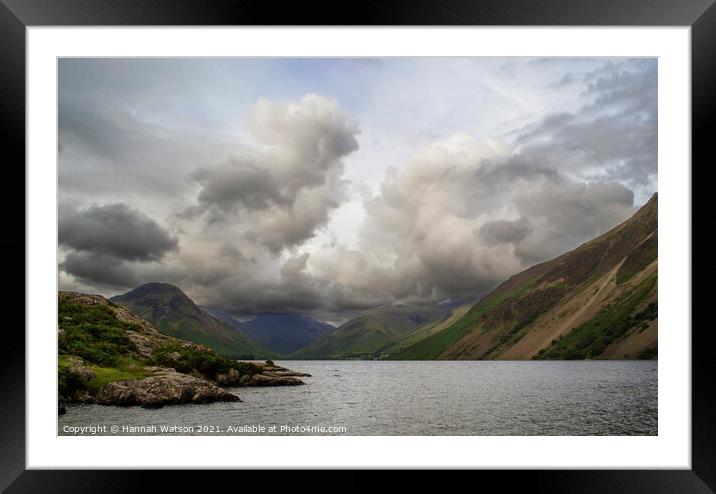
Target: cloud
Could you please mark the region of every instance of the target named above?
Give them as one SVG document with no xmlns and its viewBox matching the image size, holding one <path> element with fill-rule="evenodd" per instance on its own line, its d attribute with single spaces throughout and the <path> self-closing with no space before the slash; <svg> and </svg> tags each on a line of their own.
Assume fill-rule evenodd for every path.
<svg viewBox="0 0 716 494">
<path fill-rule="evenodd" d="M 493 247 L 502 243 L 511 243 L 516 244 L 523 240 L 531 231 L 529 221 L 523 217 L 518 220 L 511 221 L 509 220 L 495 220 L 489 221 L 482 225 L 479 231 L 479 235 L 488 247 Z"/>
<path fill-rule="evenodd" d="M 67 254 L 59 266 L 62 271 L 85 283 L 101 287 L 124 288 L 136 286 L 141 279 L 127 263 L 113 256 L 100 253 L 71 251 Z"/>
<path fill-rule="evenodd" d="M 349 249 L 339 243 L 329 248 L 278 252 L 266 247 L 266 236 L 254 243 L 242 235 L 216 244 L 216 254 L 182 259 L 186 271 L 183 283 L 196 287 L 193 293 L 208 305 L 225 308 L 236 314 L 258 314 L 268 312 L 313 312 L 336 321 L 355 311 L 391 303 L 432 303 L 449 298 L 468 299 L 478 296 L 522 269 L 558 255 L 611 228 L 633 213 L 633 192 L 614 181 L 581 182 L 537 160 L 527 161 L 507 142 L 458 134 L 420 149 L 400 168 L 389 172 L 377 193 L 364 197 L 365 221 L 354 226 L 359 229 L 357 247 Z M 218 273 L 216 278 L 206 278 L 207 273 Z M 261 226 L 252 225 L 255 234 Z M 230 261 L 231 268 L 220 269 Z"/>
<path fill-rule="evenodd" d="M 337 251 L 310 264 L 322 279 L 340 280 L 350 289 L 342 290 L 339 302 L 347 306 L 361 305 L 359 301 L 374 303 L 377 295 L 381 302 L 433 302 L 448 298 L 471 298 L 491 288 L 511 275 L 535 263 L 554 257 L 607 230 L 633 213 L 633 193 L 617 182 L 579 182 L 539 162 L 526 162 L 504 142 L 475 139 L 460 135 L 434 144 L 419 152 L 399 171 L 395 171 L 385 179 L 378 194 L 365 204 L 368 216 L 362 227 L 360 247 L 353 251 Z"/>
<path fill-rule="evenodd" d="M 657 94 L 657 61 L 653 59 L 627 60 L 615 62 L 610 61 L 583 76 L 583 96 L 588 102 L 575 112 L 553 112 L 526 126 L 516 132 L 516 143 L 524 159 L 538 159 L 582 179 L 614 180 L 632 188 L 648 188 L 647 195 L 655 188 L 657 169 L 657 127 L 658 123 Z"/>
<path fill-rule="evenodd" d="M 166 255 L 179 253 L 179 242 L 177 238 L 147 215 L 123 203 L 92 205 L 81 210 L 63 204 L 59 207 L 58 230 L 60 250 L 64 256 L 59 265 L 61 271 L 88 286 L 113 289 L 133 287 L 147 279 L 163 279 L 175 276 L 161 268 Z"/>
<path fill-rule="evenodd" d="M 60 75 L 60 278 L 62 287 L 82 287 L 109 295 L 151 280 L 181 285 L 198 303 L 225 308 L 238 315 L 271 312 L 312 312 L 338 321 L 358 310 L 396 302 L 419 303 L 478 297 L 514 273 L 569 250 L 620 223 L 656 188 L 656 60 L 512 59 L 508 61 L 473 59 L 435 61 L 386 60 L 361 70 L 362 61 L 106 61 L 62 61 Z M 94 204 L 80 210 L 67 204 Z M 164 225 L 151 218 L 168 218 Z"/>
<path fill-rule="evenodd" d="M 248 125 L 256 144 L 243 146 L 238 154 L 217 165 L 199 167 L 191 173 L 189 180 L 199 185 L 197 204 L 185 210 L 181 218 L 204 217 L 209 224 L 241 221 L 254 226 L 246 232 L 247 236 L 275 251 L 298 244 L 313 236 L 316 229 L 326 223 L 330 211 L 336 208 L 344 198 L 342 176 L 344 168 L 343 159 L 359 148 L 356 136 L 359 131 L 357 124 L 339 107 L 338 102 L 310 93 L 297 103 L 275 103 L 262 98 L 249 111 Z"/>
<path fill-rule="evenodd" d="M 121 203 L 114 203 L 105 205 L 94 205 L 82 210 L 77 211 L 66 208 L 60 208 L 58 229 L 60 245 L 75 250 L 110 256 L 123 260 L 144 262 L 161 260 L 165 254 L 178 248 L 178 240 L 151 218 L 139 211 Z"/>
<path fill-rule="evenodd" d="M 559 180 L 547 181 L 524 189 L 512 199 L 516 210 L 533 225 L 531 233 L 515 244 L 515 252 L 525 267 L 557 256 L 603 233 L 625 220 L 634 213 L 634 193 L 623 185 L 614 181 L 577 182 L 562 176 Z"/>
</svg>

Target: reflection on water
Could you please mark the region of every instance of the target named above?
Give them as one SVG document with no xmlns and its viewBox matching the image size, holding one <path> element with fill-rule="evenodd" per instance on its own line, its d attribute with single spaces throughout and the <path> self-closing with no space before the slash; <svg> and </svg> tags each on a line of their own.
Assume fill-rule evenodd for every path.
<svg viewBox="0 0 716 494">
<path fill-rule="evenodd" d="M 522 362 L 474 361 L 286 361 L 277 363 L 293 370 L 310 373 L 305 386 L 262 388 L 237 388 L 232 390 L 242 398 L 243 402 L 169 406 L 156 410 L 88 405 L 68 406 L 66 415 L 59 416 L 59 435 L 66 426 L 106 425 L 143 427 L 141 434 L 161 434 L 161 426 L 182 426 L 185 431 L 172 433 L 209 435 L 222 434 L 443 435 L 657 435 L 657 361 Z"/>
</svg>

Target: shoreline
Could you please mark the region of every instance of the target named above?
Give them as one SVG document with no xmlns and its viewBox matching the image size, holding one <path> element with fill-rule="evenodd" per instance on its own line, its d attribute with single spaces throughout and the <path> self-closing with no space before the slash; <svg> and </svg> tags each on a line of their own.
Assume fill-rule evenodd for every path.
<svg viewBox="0 0 716 494">
<path fill-rule="evenodd" d="M 242 374 L 237 371 L 219 374 L 213 380 L 203 377 L 179 372 L 174 369 L 165 367 L 150 367 L 144 368 L 151 374 L 145 378 L 108 382 L 94 392 L 86 392 L 58 402 L 58 416 L 67 413 L 67 405 L 89 404 L 124 407 L 161 408 L 168 405 L 183 404 L 203 404 L 217 402 L 242 401 L 238 394 L 231 392 L 226 388 L 295 386 L 306 384 L 298 377 L 310 377 L 310 374 L 291 370 L 275 364 L 271 360 L 261 363 L 250 363 L 261 371 L 250 375 Z M 92 372 L 85 368 L 78 368 L 75 372 L 87 374 Z"/>
</svg>

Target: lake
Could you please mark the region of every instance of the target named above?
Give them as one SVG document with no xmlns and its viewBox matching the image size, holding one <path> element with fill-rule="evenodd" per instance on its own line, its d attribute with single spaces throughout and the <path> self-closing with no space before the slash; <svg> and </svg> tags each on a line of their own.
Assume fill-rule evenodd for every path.
<svg viewBox="0 0 716 494">
<path fill-rule="evenodd" d="M 240 388 L 231 389 L 242 398 L 242 402 L 168 406 L 157 410 L 86 405 L 67 406 L 67 414 L 59 417 L 58 434 L 67 436 L 66 427 L 99 425 L 120 427 L 118 435 L 163 434 L 161 427 L 179 426 L 179 431 L 170 434 L 195 435 L 491 435 L 657 435 L 657 361 L 383 361 L 279 361 L 275 362 L 292 370 L 310 373 L 305 386 Z M 122 426 L 145 428 L 121 431 Z"/>
</svg>

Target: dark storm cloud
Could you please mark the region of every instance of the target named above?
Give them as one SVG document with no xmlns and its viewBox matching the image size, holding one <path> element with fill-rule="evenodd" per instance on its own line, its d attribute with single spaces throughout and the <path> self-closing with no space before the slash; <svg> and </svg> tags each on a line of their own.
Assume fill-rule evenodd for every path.
<svg viewBox="0 0 716 494">
<path fill-rule="evenodd" d="M 245 315 L 278 312 L 291 312 L 312 311 L 327 305 L 326 286 L 305 272 L 306 264 L 309 254 L 305 253 L 290 258 L 280 265 L 278 278 L 263 278 L 259 276 L 242 276 L 230 275 L 210 285 L 204 285 L 201 291 L 202 297 L 207 305 L 228 308 L 232 313 Z"/>
<path fill-rule="evenodd" d="M 94 286 L 113 288 L 128 288 L 137 286 L 140 281 L 131 266 L 116 257 L 99 253 L 74 251 L 67 254 L 59 266 L 61 270 L 82 282 Z"/>
<path fill-rule="evenodd" d="M 94 205 L 82 210 L 75 210 L 68 208 L 60 208 L 58 229 L 60 245 L 74 250 L 108 256 L 123 260 L 144 262 L 161 260 L 165 254 L 178 248 L 178 240 L 151 218 L 139 211 L 121 203 L 103 205 Z"/>
</svg>

